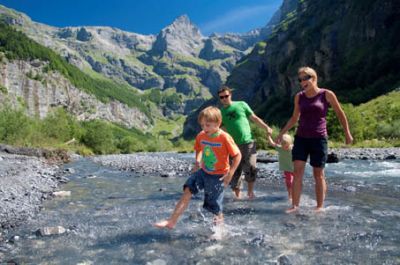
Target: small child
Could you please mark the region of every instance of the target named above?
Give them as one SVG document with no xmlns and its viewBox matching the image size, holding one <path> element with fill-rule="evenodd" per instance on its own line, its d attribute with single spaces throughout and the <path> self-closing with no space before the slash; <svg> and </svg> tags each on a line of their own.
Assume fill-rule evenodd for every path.
<svg viewBox="0 0 400 265">
<path fill-rule="evenodd" d="M 289 200 L 293 199 L 292 198 L 292 194 L 293 178 L 294 177 L 293 173 L 294 169 L 292 159 L 292 153 L 293 141 L 291 136 L 287 134 L 282 135 L 282 140 L 281 144 L 277 144 L 277 143 L 273 141 L 270 134 L 269 133 L 267 138 L 271 146 L 272 146 L 278 151 L 279 169 L 283 172 L 285 179 Z"/>
<path fill-rule="evenodd" d="M 241 154 L 237 146 L 231 136 L 220 129 L 222 118 L 220 110 L 218 108 L 210 106 L 201 111 L 198 117 L 198 121 L 201 126 L 202 130 L 196 137 L 194 148 L 196 161 L 192 175 L 187 180 L 183 187 L 184 192 L 169 219 L 158 222 L 153 225 L 156 227 L 173 229 L 179 218 L 187 207 L 193 194 L 197 194 L 199 190 L 204 189 L 204 202 L 203 207 L 214 214 L 214 224 L 223 224 L 223 204 L 224 188 L 229 184 L 232 177 L 241 160 Z M 229 158 L 232 157 L 232 166 L 229 165 Z"/>
</svg>

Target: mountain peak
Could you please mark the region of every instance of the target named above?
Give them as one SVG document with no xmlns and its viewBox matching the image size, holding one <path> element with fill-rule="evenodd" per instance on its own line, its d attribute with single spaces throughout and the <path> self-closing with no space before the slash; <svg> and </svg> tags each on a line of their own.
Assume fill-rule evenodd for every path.
<svg viewBox="0 0 400 265">
<path fill-rule="evenodd" d="M 176 18 L 172 24 L 181 24 L 179 23 L 188 24 L 192 24 L 188 16 L 189 15 L 183 14 Z"/>
<path fill-rule="evenodd" d="M 162 54 L 165 52 L 174 52 L 181 53 L 185 55 L 197 55 L 199 49 L 203 44 L 203 37 L 200 32 L 199 28 L 192 23 L 187 15 L 184 14 L 176 18 L 173 23 L 162 29 L 160 33 L 158 34 L 157 39 L 153 46 L 153 54 Z"/>
</svg>

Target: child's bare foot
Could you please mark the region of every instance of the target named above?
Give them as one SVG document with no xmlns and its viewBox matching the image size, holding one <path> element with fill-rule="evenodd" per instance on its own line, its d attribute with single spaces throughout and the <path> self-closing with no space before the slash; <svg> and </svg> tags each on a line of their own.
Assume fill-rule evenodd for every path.
<svg viewBox="0 0 400 265">
<path fill-rule="evenodd" d="M 255 192 L 250 192 L 252 193 L 248 193 L 248 198 L 251 200 L 255 199 L 256 197 L 254 193 Z"/>
<path fill-rule="evenodd" d="M 298 206 L 292 206 L 292 207 L 286 210 L 285 212 L 288 213 L 288 214 L 297 212 L 299 210 Z"/>
<path fill-rule="evenodd" d="M 224 219 L 223 215 L 217 215 L 219 216 L 214 216 L 213 219 L 213 225 L 217 226 L 219 225 L 223 225 L 224 221 Z"/>
<path fill-rule="evenodd" d="M 241 192 L 240 188 L 234 188 L 233 190 L 235 198 L 236 199 L 241 199 Z"/>
<path fill-rule="evenodd" d="M 164 228 L 173 229 L 175 225 L 174 223 L 173 223 L 169 220 L 165 220 L 158 222 L 152 225 L 155 227 L 160 228 Z"/>
</svg>

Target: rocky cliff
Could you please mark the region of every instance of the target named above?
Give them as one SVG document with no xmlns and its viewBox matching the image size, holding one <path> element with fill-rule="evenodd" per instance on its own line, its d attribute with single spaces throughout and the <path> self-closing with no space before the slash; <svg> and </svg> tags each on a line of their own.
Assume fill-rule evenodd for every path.
<svg viewBox="0 0 400 265">
<path fill-rule="evenodd" d="M 174 91 L 180 95 L 181 101 L 180 106 L 163 105 L 159 113 L 169 114 L 178 113 L 186 115 L 197 108 L 209 98 L 226 79 L 238 59 L 244 56 L 255 43 L 262 38 L 261 30 L 255 30 L 246 34 L 237 34 L 213 35 L 209 37 L 205 37 L 186 15 L 180 16 L 156 35 L 142 35 L 108 27 L 74 27 L 58 28 L 34 22 L 25 15 L 2 6 L 0 6 L 0 18 L 8 24 L 20 30 L 39 43 L 54 50 L 65 58 L 69 62 L 91 76 L 102 76 L 130 86 L 135 89 L 145 91 L 149 90 Z"/>
<path fill-rule="evenodd" d="M 266 121 L 281 123 L 291 114 L 293 95 L 298 91 L 297 72 L 298 67 L 308 65 L 316 69 L 319 74 L 319 85 L 334 90 L 342 101 L 357 104 L 364 102 L 383 94 L 397 87 L 400 82 L 398 71 L 400 65 L 400 2 L 395 0 L 343 1 L 313 1 L 303 0 L 301 1 L 284 1 L 283 5 L 293 10 L 281 17 L 278 25 L 272 30 L 270 35 L 263 47 L 258 46 L 238 63 L 228 79 L 227 84 L 235 88 L 237 98 L 247 100 Z"/>
<path fill-rule="evenodd" d="M 150 119 L 143 112 L 136 108 L 128 106 L 117 101 L 113 101 L 106 103 L 100 101 L 92 95 L 86 93 L 72 85 L 70 81 L 57 72 L 53 72 L 45 73 L 44 68 L 48 63 L 38 60 L 30 61 L 16 60 L 10 61 L 0 55 L 1 60 L 0 67 L 0 85 L 3 89 L 0 92 L 0 105 L 9 104 L 19 107 L 25 107 L 30 115 L 44 118 L 54 107 L 63 107 L 71 113 L 75 115 L 80 120 L 102 119 L 111 122 L 123 124 L 129 127 L 133 127 L 140 128 L 144 130 L 148 129 L 151 124 Z"/>
</svg>

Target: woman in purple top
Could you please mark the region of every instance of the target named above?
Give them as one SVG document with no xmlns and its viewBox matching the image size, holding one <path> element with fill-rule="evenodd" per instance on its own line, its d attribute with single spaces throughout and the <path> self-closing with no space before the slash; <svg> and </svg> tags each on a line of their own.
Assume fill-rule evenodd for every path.
<svg viewBox="0 0 400 265">
<path fill-rule="evenodd" d="M 298 70 L 299 81 L 303 91 L 296 94 L 294 104 L 294 110 L 292 116 L 281 131 L 277 138 L 278 144 L 281 140 L 282 136 L 298 122 L 298 127 L 296 133 L 292 155 L 294 163 L 294 175 L 292 201 L 292 207 L 285 211 L 289 213 L 298 211 L 302 187 L 302 180 L 307 159 L 310 155 L 310 164 L 313 168 L 313 173 L 315 181 L 315 189 L 317 205 L 316 211 L 322 210 L 326 192 L 326 185 L 324 173 L 324 169 L 327 156 L 327 139 L 326 118 L 328 107 L 331 106 L 335 112 L 344 130 L 346 140 L 346 144 L 351 144 L 353 140 L 345 114 L 340 105 L 334 93 L 327 89 L 319 88 L 317 82 L 317 74 L 315 70 L 309 67 L 303 67 Z"/>
</svg>

